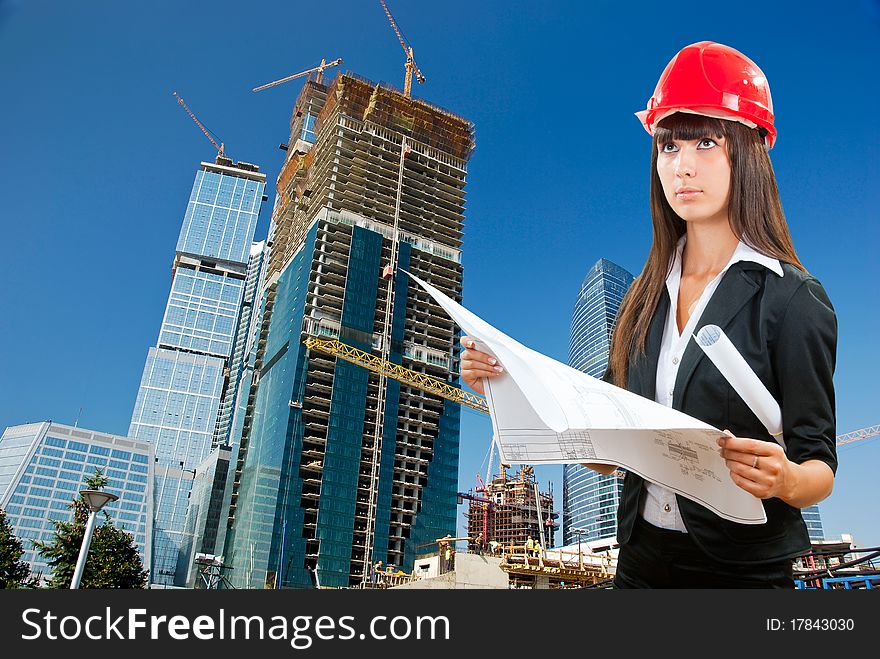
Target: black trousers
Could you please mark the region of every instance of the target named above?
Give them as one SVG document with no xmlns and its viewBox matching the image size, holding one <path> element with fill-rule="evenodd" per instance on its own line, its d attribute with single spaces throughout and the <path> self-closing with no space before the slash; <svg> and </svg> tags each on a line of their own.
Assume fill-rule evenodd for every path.
<svg viewBox="0 0 880 659">
<path fill-rule="evenodd" d="M 719 562 L 710 557 L 695 544 L 689 534 L 655 527 L 639 517 L 629 543 L 620 548 L 616 575 L 613 584 L 615 588 L 793 588 L 793 561 L 788 559 L 776 563 L 753 565 L 740 565 Z"/>
</svg>

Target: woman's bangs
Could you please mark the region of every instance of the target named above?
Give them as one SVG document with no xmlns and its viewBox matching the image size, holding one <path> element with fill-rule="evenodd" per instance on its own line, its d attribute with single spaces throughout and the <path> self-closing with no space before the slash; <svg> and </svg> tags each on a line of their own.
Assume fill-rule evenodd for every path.
<svg viewBox="0 0 880 659">
<path fill-rule="evenodd" d="M 696 140 L 704 138 L 716 138 L 726 137 L 728 132 L 724 130 L 724 123 L 721 119 L 688 113 L 677 112 L 659 121 L 655 130 L 655 139 L 659 145 L 674 140 Z"/>
</svg>

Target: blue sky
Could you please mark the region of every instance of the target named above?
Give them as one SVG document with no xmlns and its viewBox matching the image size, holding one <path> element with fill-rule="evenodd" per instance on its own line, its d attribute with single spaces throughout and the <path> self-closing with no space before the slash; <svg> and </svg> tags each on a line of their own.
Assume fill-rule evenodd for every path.
<svg viewBox="0 0 880 659">
<path fill-rule="evenodd" d="M 520 341 L 564 362 L 567 358 L 570 315 L 582 277 L 603 256 L 637 274 L 650 246 L 647 188 L 650 142 L 632 113 L 643 108 L 666 62 L 684 45 L 709 38 L 746 52 L 761 66 L 771 83 L 780 137 L 771 155 L 797 250 L 806 267 L 823 282 L 836 308 L 840 326 L 837 383 L 839 433 L 878 424 L 877 255 L 880 196 L 880 93 L 875 83 L 880 51 L 880 1 L 836 3 L 739 1 L 733 5 L 682 0 L 667 10 L 650 2 L 491 2 L 390 0 L 389 4 L 428 81 L 413 93 L 475 122 L 477 146 L 468 170 L 464 305 Z M 147 348 L 155 343 L 167 295 L 174 249 L 197 163 L 214 157 L 212 146 L 171 96 L 177 90 L 234 158 L 259 164 L 273 182 L 284 159 L 277 145 L 288 140 L 290 111 L 301 85 L 296 81 L 254 94 L 251 88 L 341 56 L 344 69 L 402 87 L 404 56 L 377 0 L 339 0 L 333 3 L 229 2 L 72 3 L 0 0 L 0 221 L 3 248 L 0 275 L 0 427 L 49 418 L 114 433 L 126 434 Z M 820 507 L 828 536 L 851 532 L 862 546 L 880 546 L 875 485 L 880 439 L 858 441 L 842 449 L 835 493 Z M 463 413 L 460 489 L 473 488 L 477 471 L 485 478 L 491 429 L 488 418 L 465 408 Z M 543 487 L 551 483 L 561 505 L 561 467 L 538 467 Z M 262 239 L 268 227 L 271 198 L 256 233 Z"/>
</svg>

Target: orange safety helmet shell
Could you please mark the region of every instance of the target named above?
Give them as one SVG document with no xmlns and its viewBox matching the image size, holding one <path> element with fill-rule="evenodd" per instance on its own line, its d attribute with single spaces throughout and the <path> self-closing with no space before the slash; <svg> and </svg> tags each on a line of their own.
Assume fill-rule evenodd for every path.
<svg viewBox="0 0 880 659">
<path fill-rule="evenodd" d="M 776 138 L 772 100 L 768 81 L 759 67 L 749 58 L 731 47 L 709 41 L 703 41 L 684 47 L 666 66 L 644 111 L 635 113 L 648 133 L 652 134 L 657 123 L 665 117 L 679 111 L 739 121 L 753 128 L 760 128 L 766 130 L 765 141 L 769 150 L 774 145 Z"/>
</svg>

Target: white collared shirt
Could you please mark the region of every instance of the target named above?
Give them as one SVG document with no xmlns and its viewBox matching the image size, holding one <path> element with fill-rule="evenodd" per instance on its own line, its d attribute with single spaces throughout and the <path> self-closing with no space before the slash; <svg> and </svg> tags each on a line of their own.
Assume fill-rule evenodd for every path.
<svg viewBox="0 0 880 659">
<path fill-rule="evenodd" d="M 690 339 L 696 332 L 696 327 L 705 308 L 728 269 L 734 264 L 741 261 L 750 261 L 763 265 L 782 278 L 784 273 L 779 260 L 765 255 L 740 241 L 724 269 L 706 285 L 682 332 L 678 333 L 677 316 L 678 295 L 681 277 L 681 258 L 686 239 L 686 234 L 679 240 L 673 259 L 672 267 L 666 280 L 670 303 L 663 334 L 656 373 L 656 387 L 655 402 L 672 407 L 675 383 L 680 363 Z M 683 532 L 687 532 L 678 508 L 674 492 L 660 485 L 646 481 L 646 494 L 641 505 L 640 512 L 643 518 L 654 526 Z"/>
</svg>

